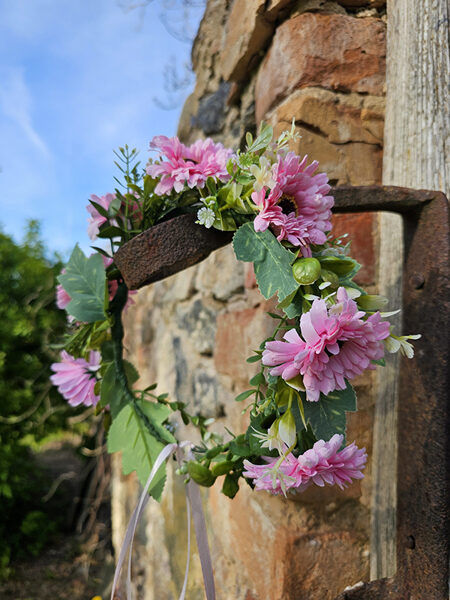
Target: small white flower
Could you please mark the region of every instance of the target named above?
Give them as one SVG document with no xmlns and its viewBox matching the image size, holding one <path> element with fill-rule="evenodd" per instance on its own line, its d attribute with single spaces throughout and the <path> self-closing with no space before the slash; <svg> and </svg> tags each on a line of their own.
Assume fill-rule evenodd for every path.
<svg viewBox="0 0 450 600">
<path fill-rule="evenodd" d="M 270 189 L 274 187 L 276 182 L 273 178 L 272 170 L 272 166 L 269 160 L 265 156 L 261 156 L 260 161 L 260 166 L 254 164 L 249 167 L 250 172 L 255 179 L 254 188 L 255 191 L 260 191 L 264 187 L 270 188 Z"/>
<path fill-rule="evenodd" d="M 262 433 L 258 431 L 252 427 L 254 432 L 252 435 L 262 441 L 261 445 L 262 448 L 266 447 L 270 450 L 277 449 L 281 454 L 282 448 L 282 441 L 279 437 L 278 426 L 279 419 L 276 419 L 267 432 L 268 433 Z"/>
<path fill-rule="evenodd" d="M 198 220 L 195 222 L 208 228 L 211 228 L 215 220 L 215 213 L 211 208 L 203 207 L 198 210 L 197 216 Z"/>
<path fill-rule="evenodd" d="M 422 337 L 420 334 L 401 336 L 396 336 L 391 333 L 389 337 L 384 340 L 384 342 L 386 349 L 389 353 L 395 353 L 399 351 L 408 358 L 413 358 L 414 354 L 414 349 L 411 343 L 407 341 L 409 339 L 416 340 Z"/>
</svg>

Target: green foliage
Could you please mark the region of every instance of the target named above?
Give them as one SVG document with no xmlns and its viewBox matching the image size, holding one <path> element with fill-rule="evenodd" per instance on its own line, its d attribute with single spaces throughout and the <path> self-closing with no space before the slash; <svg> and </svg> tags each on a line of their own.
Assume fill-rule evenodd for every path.
<svg viewBox="0 0 450 600">
<path fill-rule="evenodd" d="M 123 390 L 117 377 L 117 372 L 114 363 L 110 363 L 105 370 L 101 383 L 100 402 L 100 406 L 104 407 L 109 405 L 112 418 L 114 419 L 120 412 L 125 405 L 127 401 L 124 390 Z M 130 387 L 138 380 L 139 376 L 133 365 L 127 361 L 124 361 L 124 365 L 128 383 Z"/>
<path fill-rule="evenodd" d="M 162 424 L 166 421 L 170 413 L 170 408 L 164 405 L 145 401 L 137 401 L 133 404 L 127 404 L 113 421 L 108 433 L 108 452 L 122 451 L 122 463 L 124 475 L 135 471 L 142 485 L 145 485 L 153 465 L 159 454 L 163 448 L 163 444 L 158 441 L 149 431 L 153 428 L 168 444 L 177 441 Z M 165 465 L 162 465 L 158 470 L 149 489 L 149 494 L 159 501 L 165 482 Z"/>
<path fill-rule="evenodd" d="M 34 517 L 26 517 L 32 511 L 40 511 L 40 499 L 48 490 L 48 484 L 36 470 L 24 441 L 25 439 L 37 442 L 47 435 L 64 428 L 66 417 L 74 412 L 49 384 L 50 366 L 58 357 L 49 347 L 62 335 L 66 322 L 66 315 L 55 306 L 55 283 L 62 264 L 56 258 L 48 259 L 37 222 L 30 222 L 23 243 L 19 245 L 9 236 L 0 231 L 0 396 L 2 400 L 0 406 L 0 535 L 2 541 L 0 549 L 0 571 L 6 574 L 8 561 L 27 549 L 27 533 Z M 50 531 L 42 527 L 40 540 L 43 544 Z"/>
<path fill-rule="evenodd" d="M 105 320 L 105 315 L 104 310 L 106 285 L 105 270 L 102 258 L 99 254 L 95 254 L 88 258 L 84 254 L 78 246 L 75 246 L 65 270 L 66 272 L 58 277 L 58 280 L 66 291 L 71 296 L 71 300 L 66 308 L 67 312 L 74 317 L 77 321 L 89 323 Z"/>
<path fill-rule="evenodd" d="M 234 235 L 233 245 L 236 256 L 239 260 L 254 263 L 255 276 L 260 290 L 266 299 L 271 297 L 277 292 L 280 303 L 297 290 L 298 284 L 293 277 L 291 264 L 295 259 L 295 255 L 281 245 L 270 231 L 256 232 L 252 223 L 244 223 Z"/>
<path fill-rule="evenodd" d="M 345 445 L 346 425 L 346 412 L 355 412 L 357 408 L 355 391 L 348 381 L 346 389 L 341 391 L 335 390 L 326 397 L 321 394 L 318 402 L 303 401 L 305 418 L 309 423 L 317 439 L 329 440 L 336 433 L 344 435 L 344 443 Z"/>
</svg>

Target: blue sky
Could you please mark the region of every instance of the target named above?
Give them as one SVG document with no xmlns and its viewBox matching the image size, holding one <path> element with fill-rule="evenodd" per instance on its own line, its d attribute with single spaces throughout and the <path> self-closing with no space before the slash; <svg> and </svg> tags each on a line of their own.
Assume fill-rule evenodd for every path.
<svg viewBox="0 0 450 600">
<path fill-rule="evenodd" d="M 168 99 L 164 86 L 164 73 L 173 56 L 180 66 L 190 58 L 190 46 L 169 35 L 161 20 L 161 12 L 173 24 L 183 18 L 183 11 L 170 8 L 181 4 L 181 0 L 152 0 L 145 9 L 129 10 L 132 0 L 0 0 L 0 221 L 5 232 L 20 240 L 27 218 L 36 218 L 41 221 L 44 240 L 49 248 L 67 254 L 77 241 L 87 251 L 90 242 L 86 232 L 87 213 L 85 207 L 91 192 L 101 196 L 114 188 L 113 176 L 117 174 L 113 162 L 113 149 L 125 144 L 140 149 L 140 158 L 145 162 L 148 156 L 148 142 L 155 134 L 175 135 L 182 102 L 170 110 L 163 110 L 152 98 Z M 191 30 L 196 28 L 202 12 L 200 8 L 191 17 Z"/>
</svg>

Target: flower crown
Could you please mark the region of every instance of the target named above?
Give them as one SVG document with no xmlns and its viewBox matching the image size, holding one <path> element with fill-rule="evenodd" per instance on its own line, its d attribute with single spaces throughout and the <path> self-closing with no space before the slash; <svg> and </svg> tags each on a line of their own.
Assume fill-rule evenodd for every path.
<svg viewBox="0 0 450 600">
<path fill-rule="evenodd" d="M 77 245 L 59 279 L 56 303 L 69 314 L 69 329 L 59 363 L 52 365 L 52 381 L 71 405 L 94 406 L 96 413 L 104 412 L 109 452 L 122 451 L 123 473 L 136 472 L 143 486 L 164 446 L 178 442 L 171 414 L 177 411 L 184 423 L 197 427 L 201 441 L 192 446 L 189 457 L 183 460 L 178 472 L 201 485 L 210 486 L 221 479 L 223 493 L 231 498 L 237 494 L 241 478 L 256 489 L 278 494 L 302 491 L 312 484 L 345 486 L 362 476 L 368 454 L 353 443 L 345 445 L 346 412 L 356 411 L 356 396 L 350 382 L 365 370 L 384 364 L 384 353 L 401 350 L 409 359 L 414 355 L 409 339 L 417 339 L 420 335 L 396 336 L 386 318 L 395 313 L 380 313 L 388 299 L 366 293 L 353 279 L 361 266 L 349 254 L 349 244 L 332 236 L 331 211 L 334 203 L 326 174 L 316 172 L 319 164 L 288 150 L 289 142 L 297 138 L 294 126 L 274 141 L 271 127 L 263 124 L 256 139 L 247 133 L 245 151 L 234 152 L 207 138 L 186 146 L 178 138 L 154 137 L 149 147 L 157 154 L 141 172 L 136 151 L 125 146 L 116 153 L 124 182 L 111 194 L 90 197 L 88 236 L 109 241 L 109 249 L 94 247 L 95 253 L 87 258 Z M 195 213 L 199 226 L 234 232 L 233 245 L 237 259 L 253 263 L 257 283 L 264 298 L 278 297 L 277 312 L 269 313 L 275 323 L 273 335 L 263 341 L 247 362 L 260 364 L 260 370 L 250 381 L 250 387 L 235 400 L 250 403 L 248 431 L 224 438 L 208 430 L 213 421 L 199 414 L 190 414 L 188 402 L 155 393 L 156 383 L 142 390 L 135 386 L 140 378 L 134 366 L 124 359 L 122 315 L 133 298 L 114 262 L 115 251 L 137 234 L 180 213 Z M 165 479 L 163 463 L 149 486 L 149 494 L 159 499 Z"/>
</svg>

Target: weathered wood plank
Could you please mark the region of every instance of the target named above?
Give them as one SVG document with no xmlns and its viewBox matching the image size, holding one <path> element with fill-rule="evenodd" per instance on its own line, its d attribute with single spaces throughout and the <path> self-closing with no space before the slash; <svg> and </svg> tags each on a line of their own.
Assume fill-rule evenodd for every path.
<svg viewBox="0 0 450 600">
<path fill-rule="evenodd" d="M 423 0 L 419 3 L 408 0 L 388 0 L 387 97 L 384 145 L 383 184 L 415 188 L 438 189 L 450 194 L 450 107 L 448 94 L 450 82 L 449 21 L 450 12 L 448 0 Z M 378 390 L 374 429 L 374 479 L 371 556 L 371 579 L 394 575 L 396 568 L 395 540 L 396 522 L 396 488 L 398 361 L 394 360 L 378 374 Z M 380 257 L 379 290 L 390 298 L 392 306 L 400 306 L 402 260 L 401 243 L 401 224 L 398 215 L 382 214 L 380 218 Z"/>
</svg>

